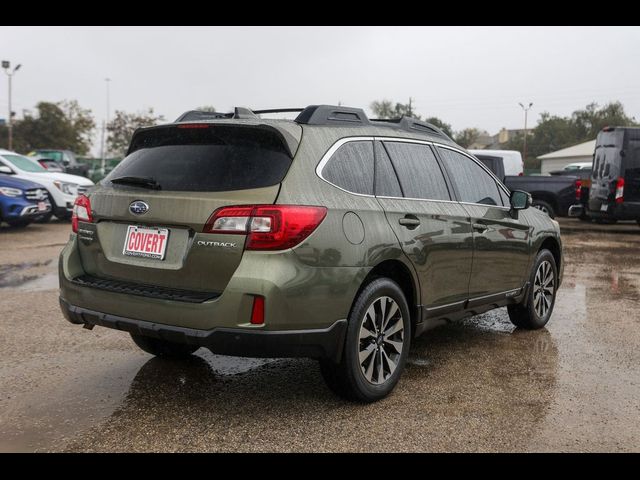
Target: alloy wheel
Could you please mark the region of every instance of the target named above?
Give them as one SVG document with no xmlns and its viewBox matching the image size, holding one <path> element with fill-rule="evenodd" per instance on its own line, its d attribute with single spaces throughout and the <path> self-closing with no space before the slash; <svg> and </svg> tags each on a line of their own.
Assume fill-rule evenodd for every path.
<svg viewBox="0 0 640 480">
<path fill-rule="evenodd" d="M 383 384 L 390 378 L 396 369 L 399 362 L 404 344 L 404 323 L 402 314 L 397 302 L 390 297 L 384 296 L 375 300 L 367 310 L 361 321 L 359 336 L 359 362 L 362 373 L 367 381 L 375 385 Z"/>
<path fill-rule="evenodd" d="M 543 319 L 550 309 L 553 302 L 553 298 L 555 287 L 555 281 L 553 269 L 551 263 L 545 260 L 539 266 L 536 272 L 533 289 L 533 301 L 536 314 Z"/>
</svg>

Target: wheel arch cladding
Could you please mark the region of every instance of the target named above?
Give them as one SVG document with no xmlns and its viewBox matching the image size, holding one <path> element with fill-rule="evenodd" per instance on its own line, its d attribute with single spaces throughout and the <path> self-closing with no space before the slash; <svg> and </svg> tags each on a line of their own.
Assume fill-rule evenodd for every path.
<svg viewBox="0 0 640 480">
<path fill-rule="evenodd" d="M 418 302 L 417 295 L 418 289 L 414 279 L 408 266 L 398 260 L 385 260 L 374 267 L 367 275 L 362 282 L 353 300 L 350 313 L 362 290 L 370 283 L 377 278 L 388 278 L 397 283 L 405 295 L 410 311 L 412 329 L 415 333 L 415 325 L 419 318 L 419 312 L 417 306 Z"/>
<path fill-rule="evenodd" d="M 558 242 L 555 238 L 551 237 L 546 237 L 542 242 L 538 251 L 545 249 L 549 250 L 552 254 L 556 263 L 556 267 L 558 271 L 560 271 L 562 258 L 560 246 Z"/>
</svg>

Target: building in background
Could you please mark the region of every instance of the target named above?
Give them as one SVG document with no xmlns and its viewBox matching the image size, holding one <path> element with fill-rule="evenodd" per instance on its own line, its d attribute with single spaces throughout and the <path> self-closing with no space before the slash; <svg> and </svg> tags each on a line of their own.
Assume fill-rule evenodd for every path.
<svg viewBox="0 0 640 480">
<path fill-rule="evenodd" d="M 592 162 L 596 140 L 593 140 L 582 143 L 537 157 L 541 162 L 541 174 L 547 174 L 552 171 L 561 170 L 568 164 L 578 162 Z"/>
<path fill-rule="evenodd" d="M 524 129 L 507 129 L 503 127 L 497 134 L 491 135 L 485 131 L 481 131 L 479 137 L 467 148 L 477 150 L 482 149 L 505 150 L 510 140 L 514 138 L 517 134 L 524 135 Z M 528 137 L 532 135 L 533 127 L 528 129 Z"/>
</svg>

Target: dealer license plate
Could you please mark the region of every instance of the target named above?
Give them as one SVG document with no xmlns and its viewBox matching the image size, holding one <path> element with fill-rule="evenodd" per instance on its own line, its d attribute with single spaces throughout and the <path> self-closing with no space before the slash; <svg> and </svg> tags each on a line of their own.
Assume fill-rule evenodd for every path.
<svg viewBox="0 0 640 480">
<path fill-rule="evenodd" d="M 123 255 L 141 257 L 159 260 L 164 260 L 166 251 L 169 229 L 165 228 L 159 228 L 136 226 L 130 225 L 128 227 L 124 245 Z"/>
</svg>

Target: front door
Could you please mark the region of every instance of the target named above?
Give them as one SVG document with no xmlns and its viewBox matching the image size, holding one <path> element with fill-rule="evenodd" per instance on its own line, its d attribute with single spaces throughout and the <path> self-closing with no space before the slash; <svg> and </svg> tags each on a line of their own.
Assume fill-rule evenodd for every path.
<svg viewBox="0 0 640 480">
<path fill-rule="evenodd" d="M 444 147 L 438 147 L 438 151 L 448 172 L 459 200 L 469 216 L 473 233 L 474 250 L 469 288 L 469 296 L 471 300 L 477 299 L 481 303 L 484 297 L 512 295 L 514 290 L 522 288 L 526 282 L 529 259 L 530 227 L 523 221 L 511 213 L 509 201 L 506 191 L 492 175 L 476 161 L 460 152 Z"/>
<path fill-rule="evenodd" d="M 426 144 L 394 141 L 376 142 L 376 195 L 403 250 L 415 267 L 420 283 L 421 303 L 426 307 L 426 311 L 443 313 L 462 308 L 468 297 L 468 287 L 471 271 L 473 244 L 471 228 L 467 213 L 462 205 L 452 201 L 447 183 L 431 146 Z"/>
</svg>

